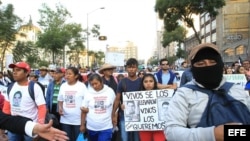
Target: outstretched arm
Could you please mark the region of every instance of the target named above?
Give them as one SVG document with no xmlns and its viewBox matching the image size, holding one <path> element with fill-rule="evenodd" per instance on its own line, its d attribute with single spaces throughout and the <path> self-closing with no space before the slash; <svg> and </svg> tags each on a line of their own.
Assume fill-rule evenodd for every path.
<svg viewBox="0 0 250 141">
<path fill-rule="evenodd" d="M 37 134 L 43 138 L 48 140 L 51 141 L 66 141 L 70 138 L 68 138 L 66 132 L 59 130 L 53 127 L 52 126 L 53 122 L 51 119 L 50 122 L 47 124 L 36 124 L 33 129 L 33 134 Z"/>
<path fill-rule="evenodd" d="M 6 114 L 1 111 L 0 112 L 0 127 L 1 129 L 5 129 L 15 133 L 21 134 L 25 134 L 25 129 L 24 131 L 25 126 L 28 121 L 30 121 L 32 120 L 24 117 L 17 116 L 13 116 Z"/>
<path fill-rule="evenodd" d="M 0 127 L 1 129 L 5 129 L 18 134 L 26 134 L 29 136 L 38 135 L 48 140 L 54 141 L 58 140 L 59 141 L 67 141 L 68 139 L 68 138 L 65 132 L 59 130 L 52 127 L 53 122 L 52 120 L 47 124 L 41 124 L 33 122 L 29 119 L 24 117 L 17 116 L 13 116 L 5 114 L 1 111 L 0 112 Z"/>
</svg>

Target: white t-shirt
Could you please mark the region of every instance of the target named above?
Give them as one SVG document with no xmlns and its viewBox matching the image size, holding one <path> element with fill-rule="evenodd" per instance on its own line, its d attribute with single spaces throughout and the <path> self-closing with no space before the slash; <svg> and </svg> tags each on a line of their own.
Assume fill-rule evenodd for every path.
<svg viewBox="0 0 250 141">
<path fill-rule="evenodd" d="M 46 104 L 42 90 L 38 84 L 34 84 L 34 88 L 35 104 L 34 102 L 30 95 L 28 91 L 28 85 L 26 86 L 21 86 L 17 83 L 14 83 L 14 84 L 9 94 L 10 95 L 6 97 L 6 100 L 10 102 L 11 110 L 11 115 L 18 115 L 20 116 L 29 118 L 36 122 L 38 118 L 38 110 L 37 106 L 43 105 Z"/>
<path fill-rule="evenodd" d="M 70 85 L 66 82 L 61 85 L 60 88 L 58 97 L 58 101 L 63 101 L 63 114 L 60 119 L 60 123 L 62 123 L 72 125 L 80 125 L 81 121 L 81 112 L 80 108 L 82 101 L 84 97 L 87 92 L 87 89 L 84 83 L 77 81 L 74 85 Z"/>
<path fill-rule="evenodd" d="M 112 122 L 111 116 L 113 107 L 113 103 L 115 98 L 115 94 L 113 90 L 114 89 L 112 89 L 106 85 L 104 85 L 103 89 L 97 92 L 91 87 L 88 88 L 89 94 L 85 96 L 85 97 L 82 103 L 82 107 L 88 108 L 89 109 L 89 113 L 88 111 L 86 119 L 87 123 L 87 129 L 94 130 L 92 131 L 97 131 L 109 129 L 113 127 Z"/>
</svg>

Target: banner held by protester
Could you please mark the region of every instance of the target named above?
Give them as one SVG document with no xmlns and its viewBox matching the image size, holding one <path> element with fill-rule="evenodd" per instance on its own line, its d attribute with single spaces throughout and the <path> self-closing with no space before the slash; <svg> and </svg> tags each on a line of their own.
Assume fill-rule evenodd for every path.
<svg viewBox="0 0 250 141">
<path fill-rule="evenodd" d="M 143 131 L 158 130 L 162 130 L 166 127 L 165 126 L 166 111 L 168 107 L 169 101 L 172 98 L 174 91 L 173 89 L 163 89 L 159 90 L 141 91 L 128 92 L 124 92 L 123 95 L 123 103 L 125 107 L 124 111 L 125 113 L 125 127 L 126 131 Z"/>
</svg>

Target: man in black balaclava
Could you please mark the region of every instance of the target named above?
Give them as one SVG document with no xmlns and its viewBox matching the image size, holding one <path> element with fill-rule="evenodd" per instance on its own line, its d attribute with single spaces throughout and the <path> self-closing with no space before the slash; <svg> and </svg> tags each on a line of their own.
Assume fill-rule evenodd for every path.
<svg viewBox="0 0 250 141">
<path fill-rule="evenodd" d="M 189 57 L 191 64 L 191 70 L 193 74 L 193 80 L 180 87 L 176 90 L 174 95 L 169 102 L 168 108 L 165 120 L 165 126 L 164 132 L 167 140 L 176 141 L 224 141 L 224 125 L 237 125 L 250 123 L 249 118 L 250 98 L 247 92 L 242 87 L 242 86 L 227 82 L 226 78 L 223 75 L 223 62 L 217 47 L 216 45 L 209 43 L 204 43 L 192 48 Z M 238 107 L 235 105 L 240 105 L 243 107 Z"/>
<path fill-rule="evenodd" d="M 215 45 L 208 43 L 206 44 L 202 44 L 196 47 L 196 49 L 193 49 L 191 53 L 190 54 L 191 65 L 191 70 L 193 74 L 193 78 L 196 79 L 194 80 L 203 86 L 208 89 L 213 89 L 217 88 L 222 80 L 223 76 L 223 70 L 224 64 L 217 48 Z"/>
</svg>

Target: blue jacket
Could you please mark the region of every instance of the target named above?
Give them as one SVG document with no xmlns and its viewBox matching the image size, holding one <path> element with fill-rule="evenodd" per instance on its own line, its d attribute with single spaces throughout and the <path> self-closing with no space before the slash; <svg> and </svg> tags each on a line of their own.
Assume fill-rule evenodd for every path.
<svg viewBox="0 0 250 141">
<path fill-rule="evenodd" d="M 52 109 L 53 100 L 54 90 L 54 81 L 51 81 L 48 86 L 46 96 L 46 102 L 47 110 L 48 108 L 51 113 Z M 61 87 L 61 84 L 65 82 L 64 78 L 63 80 L 62 78 L 60 85 Z M 58 112 L 58 109 L 57 110 Z"/>
</svg>

